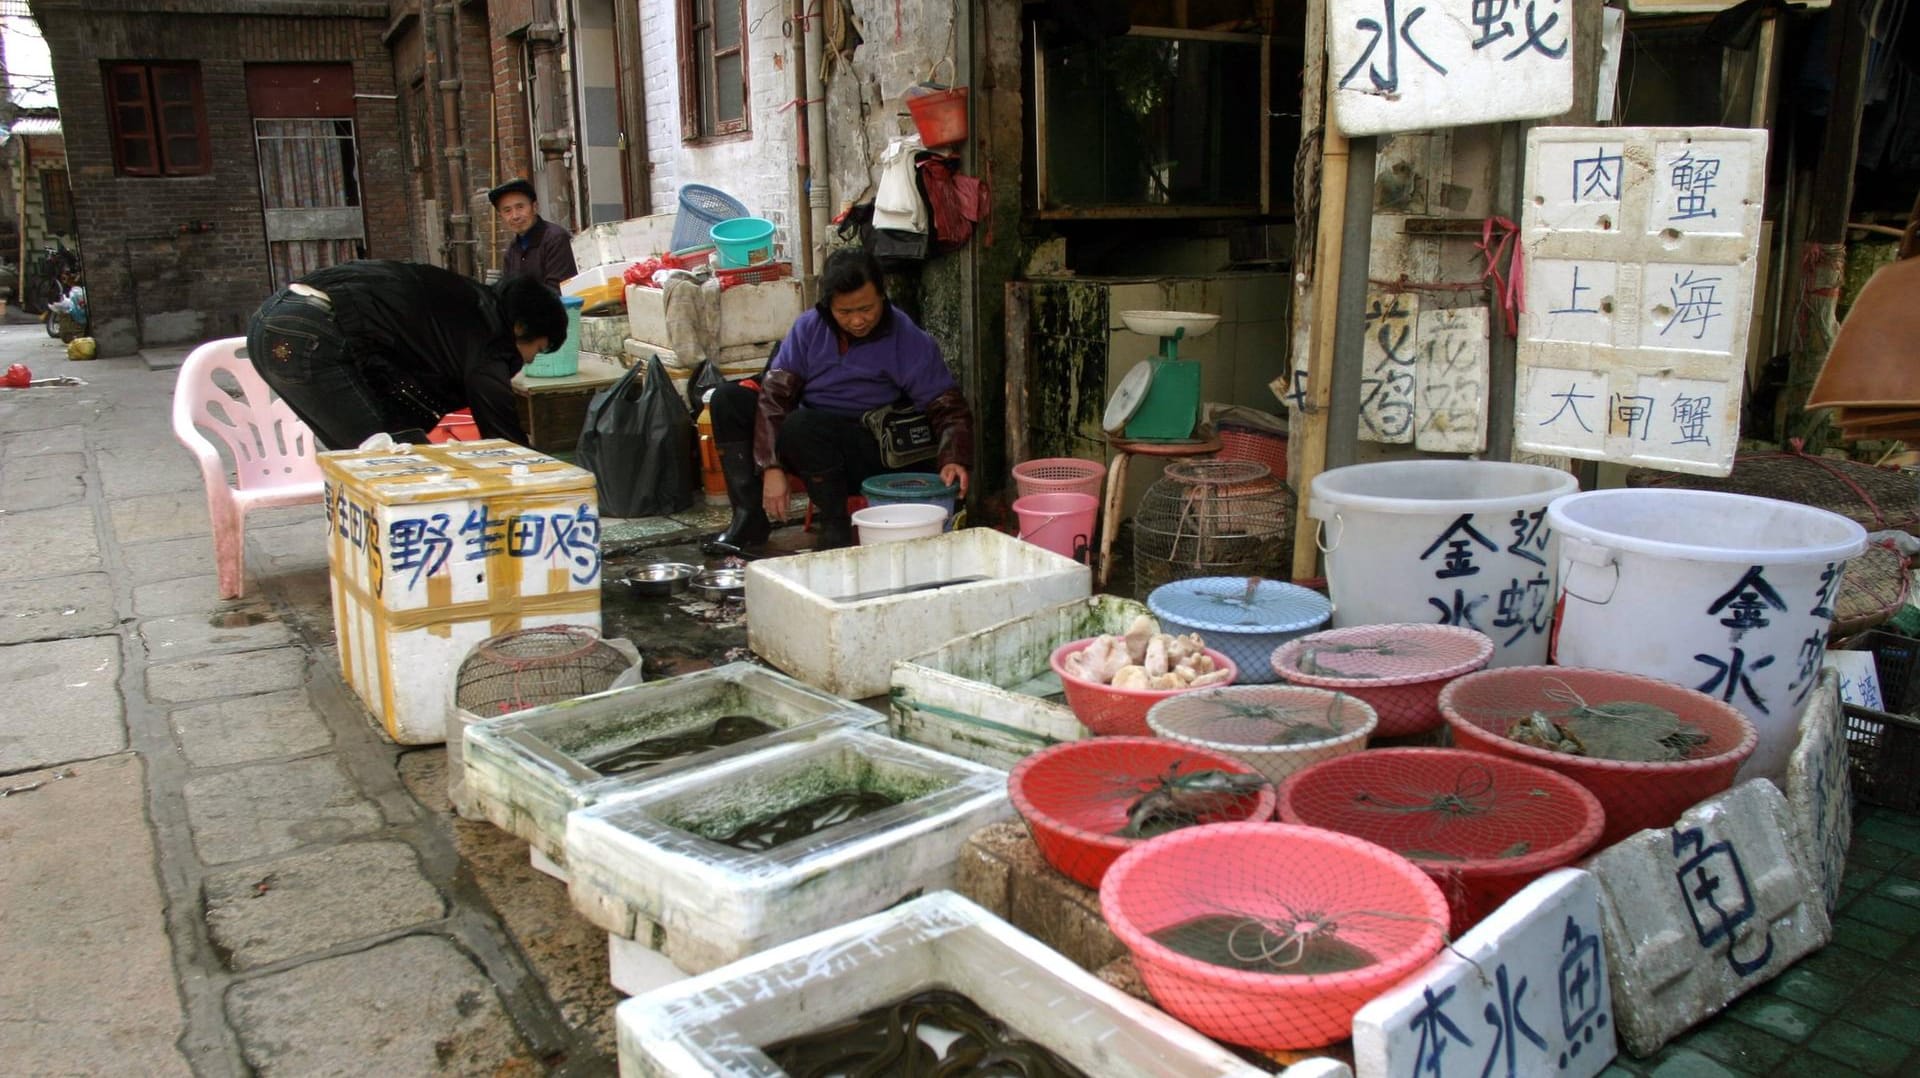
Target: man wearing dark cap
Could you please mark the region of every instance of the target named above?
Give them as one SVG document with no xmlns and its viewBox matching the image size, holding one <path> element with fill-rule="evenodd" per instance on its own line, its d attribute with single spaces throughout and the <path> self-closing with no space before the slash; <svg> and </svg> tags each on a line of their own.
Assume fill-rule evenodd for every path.
<svg viewBox="0 0 1920 1078">
<path fill-rule="evenodd" d="M 514 235 L 507 245 L 502 277 L 531 276 L 554 288 L 577 272 L 568 230 L 541 217 L 538 212 L 537 194 L 532 184 L 524 178 L 515 178 L 489 191 L 488 197 L 502 220 Z"/>
</svg>

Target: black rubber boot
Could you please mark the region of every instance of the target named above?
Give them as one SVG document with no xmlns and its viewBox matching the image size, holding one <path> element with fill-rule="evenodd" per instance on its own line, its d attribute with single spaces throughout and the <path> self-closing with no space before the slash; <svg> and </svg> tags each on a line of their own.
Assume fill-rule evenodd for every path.
<svg viewBox="0 0 1920 1078">
<path fill-rule="evenodd" d="M 762 505 L 762 479 L 754 464 L 751 443 L 720 443 L 718 448 L 732 512 L 731 521 L 725 530 L 703 542 L 702 552 L 719 555 L 739 555 L 764 544 L 770 535 L 771 523 Z"/>
<path fill-rule="evenodd" d="M 813 507 L 815 535 L 814 550 L 829 550 L 852 546 L 854 541 L 851 522 L 846 503 L 848 486 L 844 471 L 835 470 L 805 476 L 808 497 Z"/>
</svg>

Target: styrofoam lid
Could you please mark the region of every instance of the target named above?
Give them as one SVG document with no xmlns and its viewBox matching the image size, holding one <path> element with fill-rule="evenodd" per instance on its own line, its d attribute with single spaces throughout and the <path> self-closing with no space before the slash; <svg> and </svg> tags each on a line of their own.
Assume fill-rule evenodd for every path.
<svg viewBox="0 0 1920 1078">
<path fill-rule="evenodd" d="M 1175 581 L 1156 588 L 1146 600 L 1155 616 L 1190 626 L 1204 634 L 1210 632 L 1262 634 L 1305 631 L 1326 623 L 1332 612 L 1331 602 L 1317 592 L 1288 583 L 1253 577 L 1206 577 Z"/>
</svg>

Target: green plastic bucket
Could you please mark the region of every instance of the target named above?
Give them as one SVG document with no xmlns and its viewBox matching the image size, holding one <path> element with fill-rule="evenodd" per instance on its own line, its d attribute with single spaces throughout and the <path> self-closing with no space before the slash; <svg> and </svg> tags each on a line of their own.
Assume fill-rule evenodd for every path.
<svg viewBox="0 0 1920 1078">
<path fill-rule="evenodd" d="M 770 220 L 754 217 L 743 217 L 720 222 L 711 227 L 710 236 L 717 250 L 720 268 L 741 268 L 772 260 L 775 226 Z"/>
</svg>

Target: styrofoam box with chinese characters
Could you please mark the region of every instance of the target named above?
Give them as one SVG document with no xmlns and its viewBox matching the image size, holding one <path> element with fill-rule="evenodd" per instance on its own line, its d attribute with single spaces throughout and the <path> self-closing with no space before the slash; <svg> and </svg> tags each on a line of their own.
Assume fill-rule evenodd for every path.
<svg viewBox="0 0 1920 1078">
<path fill-rule="evenodd" d="M 837 728 L 811 740 L 786 742 L 661 782 L 568 814 L 566 851 L 573 905 L 610 932 L 630 923 L 658 925 L 670 959 L 688 972 L 703 972 L 775 945 L 952 884 L 957 857 L 967 837 L 980 828 L 1012 817 L 1004 773 L 864 730 Z M 713 838 L 828 796 L 857 791 L 891 799 L 887 806 L 755 852 L 722 843 Z"/>
<path fill-rule="evenodd" d="M 600 628 L 601 558 L 595 480 L 587 471 L 501 439 L 374 451 L 322 452 L 331 591 L 343 676 L 392 738 L 403 745 L 442 742 L 454 671 L 480 640 L 511 630 L 563 624 Z"/>
<path fill-rule="evenodd" d="M 889 727 L 894 736 L 992 766 L 1010 769 L 1026 756 L 1047 746 L 1090 736 L 1059 696 L 1063 689 L 1050 664 L 1051 653 L 1060 645 L 1100 634 L 1122 634 L 1136 617 L 1151 614 L 1141 602 L 1110 595 L 1098 595 L 1045 608 L 962 636 L 939 647 L 892 664 Z"/>
<path fill-rule="evenodd" d="M 990 529 L 970 528 L 931 537 L 758 561 L 749 566 L 745 587 L 750 648 L 790 675 L 839 695 L 860 699 L 888 692 L 893 661 L 918 655 L 968 633 L 1053 605 L 1089 596 L 1091 585 L 1090 569 L 1076 561 Z"/>
<path fill-rule="evenodd" d="M 722 348 L 781 340 L 801 312 L 808 306 L 797 278 L 789 278 L 757 284 L 745 284 L 725 289 L 720 294 L 720 314 L 717 345 Z M 664 289 L 630 285 L 626 290 L 630 337 L 649 344 L 668 349 L 674 343 L 668 329 Z"/>
<path fill-rule="evenodd" d="M 1106 1078 L 1159 1078 L 1164 1075 L 1254 1077 L 1262 1073 L 1177 1021 L 1103 983 L 1030 937 L 956 894 L 942 891 L 743 959 L 727 967 L 626 1000 L 615 1011 L 621 1078 L 692 1078 L 723 1075 L 735 1078 L 774 1078 L 785 1073 L 762 1051 L 765 1046 L 835 1026 L 853 1017 L 929 989 L 946 988 L 961 994 L 1018 1033 L 1055 1053 L 1085 1073 Z"/>
<path fill-rule="evenodd" d="M 835 726 L 873 726 L 883 721 L 881 714 L 812 688 L 775 672 L 744 661 L 589 696 L 474 724 L 467 730 L 464 747 L 467 801 L 497 826 L 521 838 L 557 863 L 564 863 L 566 813 L 615 794 L 767 746 L 771 734 L 669 760 L 642 771 L 604 774 L 589 764 L 649 739 L 700 730 L 724 716 L 747 715 L 802 741 Z"/>
</svg>

